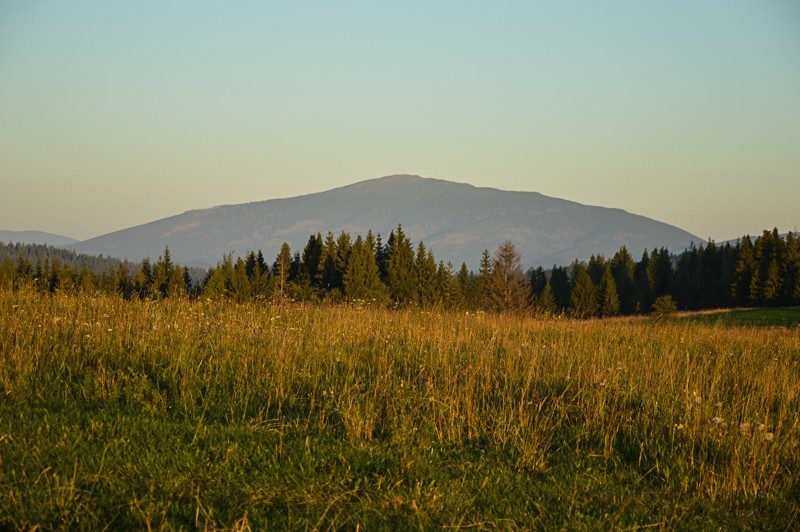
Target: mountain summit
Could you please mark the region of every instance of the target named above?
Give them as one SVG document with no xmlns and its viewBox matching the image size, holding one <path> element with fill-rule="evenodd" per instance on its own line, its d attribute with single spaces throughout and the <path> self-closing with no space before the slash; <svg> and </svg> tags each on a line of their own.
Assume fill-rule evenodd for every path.
<svg viewBox="0 0 800 532">
<path fill-rule="evenodd" d="M 437 258 L 458 266 L 462 261 L 476 269 L 483 249 L 493 250 L 507 238 L 515 244 L 526 266 L 568 264 L 575 258 L 586 259 L 592 254 L 613 255 L 623 244 L 635 255 L 646 249 L 665 246 L 672 251 L 680 251 L 700 239 L 676 227 L 618 209 L 584 205 L 531 192 L 514 192 L 410 175 L 394 175 L 360 182 L 323 192 L 288 198 L 195 210 L 84 241 L 73 246 L 77 251 L 138 260 L 146 256 L 156 258 L 168 245 L 174 260 L 187 265 L 213 265 L 227 253 L 233 252 L 234 256 L 260 249 L 270 261 L 285 240 L 295 250 L 302 250 L 310 234 L 345 231 L 364 235 L 369 228 L 385 237 L 399 224 L 415 243 L 421 239 Z"/>
</svg>

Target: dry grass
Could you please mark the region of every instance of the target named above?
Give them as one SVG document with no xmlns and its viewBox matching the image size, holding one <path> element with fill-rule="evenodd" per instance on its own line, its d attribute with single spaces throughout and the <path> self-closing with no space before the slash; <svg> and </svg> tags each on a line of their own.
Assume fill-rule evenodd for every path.
<svg viewBox="0 0 800 532">
<path fill-rule="evenodd" d="M 330 442 L 327 459 L 336 462 L 336 453 L 364 449 L 385 452 L 389 463 L 377 488 L 353 483 L 327 494 L 287 482 L 266 487 L 243 477 L 250 469 L 224 471 L 242 485 L 231 495 L 232 510 L 221 501 L 205 522 L 225 526 L 251 522 L 277 502 L 309 509 L 308 521 L 277 521 L 290 526 L 326 527 L 417 515 L 416 526 L 447 526 L 482 522 L 484 526 L 559 526 L 579 522 L 612 526 L 679 523 L 702 506 L 711 522 L 745 502 L 752 517 L 762 510 L 782 514 L 781 525 L 795 522 L 800 464 L 800 333 L 793 329 L 746 329 L 679 322 L 652 323 L 646 320 L 571 321 L 466 313 L 396 311 L 356 306 L 237 305 L 203 301 L 128 302 L 107 296 L 42 296 L 28 291 L 0 292 L 0 457 L 2 461 L 0 523 L 25 527 L 49 520 L 51 515 L 95 515 L 84 522 L 99 524 L 109 521 L 108 508 L 127 507 L 123 522 L 140 526 L 155 521 L 180 525 L 180 511 L 156 504 L 148 511 L 140 494 L 106 502 L 75 490 L 76 482 L 108 488 L 135 460 L 102 463 L 109 476 L 84 465 L 92 460 L 78 456 L 66 465 L 59 456 L 59 440 L 38 440 L 37 457 L 18 446 L 36 439 L 20 423 L 20 412 L 64 412 L 81 419 L 80 438 L 99 440 L 91 449 L 103 449 L 109 416 L 137 413 L 153 420 L 190 425 L 193 446 L 217 426 L 276 436 L 253 444 L 276 461 L 293 460 L 314 469 L 314 438 Z M 560 497 L 530 493 L 520 514 L 489 501 L 507 497 L 508 483 L 558 477 L 564 480 L 551 491 Z M 475 449 L 491 455 L 498 467 L 470 469 L 481 460 L 459 458 L 462 492 L 484 494 L 458 500 L 455 480 L 438 470 L 431 457 L 471 456 Z M 592 513 L 593 502 L 578 493 L 587 477 L 599 481 L 597 492 L 617 493 L 628 502 L 610 503 L 612 517 Z M 241 448 L 250 443 L 226 435 L 224 460 L 254 461 Z M 51 498 L 29 494 L 36 475 L 48 482 Z M 201 493 L 185 502 L 200 523 Z M 150 482 L 150 492 L 173 497 L 155 475 Z M 41 506 L 23 511 L 18 501 L 35 500 Z M 633 495 L 639 491 L 664 500 L 644 501 Z M 549 508 L 564 515 L 543 520 Z"/>
</svg>

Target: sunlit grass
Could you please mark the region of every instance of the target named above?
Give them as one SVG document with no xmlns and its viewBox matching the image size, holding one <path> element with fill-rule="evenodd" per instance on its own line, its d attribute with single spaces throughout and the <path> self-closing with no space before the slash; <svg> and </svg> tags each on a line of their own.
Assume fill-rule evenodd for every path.
<svg viewBox="0 0 800 532">
<path fill-rule="evenodd" d="M 126 301 L 109 296 L 44 296 L 24 291 L 0 293 L 0 525 L 26 528 L 34 525 L 80 527 L 247 527 L 424 527 L 461 526 L 506 527 L 736 525 L 783 528 L 797 522 L 800 460 L 800 334 L 796 328 L 737 328 L 688 322 L 539 320 L 487 314 L 384 310 L 358 306 L 238 305 L 205 301 Z"/>
</svg>

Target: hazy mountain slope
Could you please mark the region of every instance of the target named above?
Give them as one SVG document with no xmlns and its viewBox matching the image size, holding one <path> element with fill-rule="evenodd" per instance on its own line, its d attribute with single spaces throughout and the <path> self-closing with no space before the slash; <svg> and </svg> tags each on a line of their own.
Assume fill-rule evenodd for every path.
<svg viewBox="0 0 800 532">
<path fill-rule="evenodd" d="M 503 240 L 510 239 L 517 245 L 526 266 L 565 264 L 577 257 L 584 259 L 595 253 L 611 255 L 624 244 L 636 256 L 645 248 L 666 246 L 673 251 L 680 251 L 698 238 L 678 228 L 621 210 L 583 205 L 530 192 L 511 192 L 412 176 L 401 175 L 370 180 L 324 192 L 290 198 L 192 211 L 92 239 L 72 246 L 78 251 L 138 260 L 145 256 L 156 258 L 168 244 L 175 260 L 185 264 L 214 264 L 226 253 L 242 254 L 260 248 L 269 260 L 275 257 L 282 242 L 287 241 L 294 250 L 301 250 L 311 233 L 343 230 L 363 235 L 369 228 L 385 236 L 400 223 L 415 243 L 421 239 L 434 253 L 436 258 L 476 267 L 483 249 L 494 250 Z"/>
<path fill-rule="evenodd" d="M 77 240 L 64 236 L 38 231 L 10 231 L 0 230 L 0 242 L 7 243 L 21 243 L 60 246 L 67 246 L 78 242 Z"/>
</svg>

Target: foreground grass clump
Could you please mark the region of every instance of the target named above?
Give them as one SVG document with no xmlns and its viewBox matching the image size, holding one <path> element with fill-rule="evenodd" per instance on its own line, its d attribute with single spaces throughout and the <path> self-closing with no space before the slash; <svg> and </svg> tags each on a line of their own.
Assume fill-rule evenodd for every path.
<svg viewBox="0 0 800 532">
<path fill-rule="evenodd" d="M 722 327 L 681 321 L 539 321 L 519 317 L 374 309 L 349 306 L 267 306 L 177 301 L 124 301 L 116 297 L 46 296 L 25 291 L 0 293 L 0 527 L 138 528 L 157 527 L 275 528 L 610 527 L 658 526 L 792 528 L 800 518 L 800 333 L 795 329 Z"/>
</svg>

